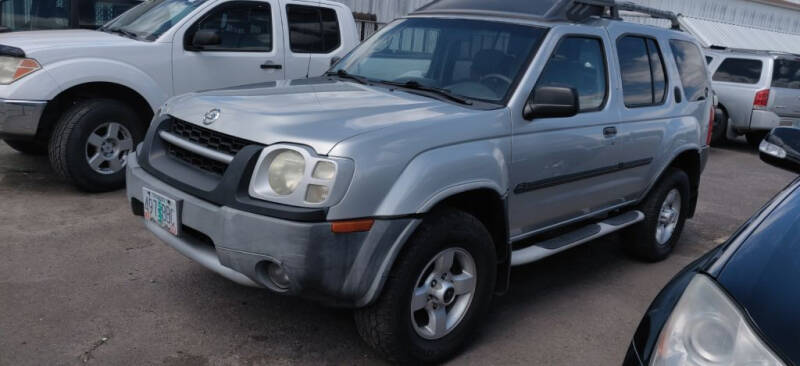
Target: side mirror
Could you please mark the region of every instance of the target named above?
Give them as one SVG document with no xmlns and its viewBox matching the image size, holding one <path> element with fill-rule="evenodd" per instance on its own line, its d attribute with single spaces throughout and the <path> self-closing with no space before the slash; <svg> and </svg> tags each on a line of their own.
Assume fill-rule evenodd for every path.
<svg viewBox="0 0 800 366">
<path fill-rule="evenodd" d="M 547 86 L 536 88 L 524 107 L 523 116 L 526 120 L 531 120 L 535 118 L 555 118 L 575 116 L 579 111 L 579 103 L 577 91 L 573 88 Z"/>
<path fill-rule="evenodd" d="M 335 56 L 331 58 L 330 62 L 330 66 L 332 67 L 336 65 L 342 58 L 339 56 Z"/>
<path fill-rule="evenodd" d="M 779 127 L 774 129 L 764 138 L 759 147 L 759 151 L 761 160 L 776 167 L 800 174 L 800 129 L 788 127 Z"/>
<path fill-rule="evenodd" d="M 221 45 L 221 39 L 219 34 L 216 30 L 206 29 L 201 30 L 197 30 L 192 37 L 190 48 L 196 50 L 201 50 L 205 47 L 210 46 Z"/>
</svg>

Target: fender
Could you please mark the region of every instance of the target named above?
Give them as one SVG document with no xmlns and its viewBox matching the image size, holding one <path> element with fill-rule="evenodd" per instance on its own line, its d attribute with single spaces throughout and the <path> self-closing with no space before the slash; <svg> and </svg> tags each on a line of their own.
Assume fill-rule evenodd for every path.
<svg viewBox="0 0 800 366">
<path fill-rule="evenodd" d="M 683 146 L 674 153 L 669 159 L 660 160 L 664 163 L 657 167 L 658 174 L 652 176 L 655 177 L 650 181 L 647 187 L 640 195 L 637 200 L 637 203 L 642 201 L 651 191 L 658 181 L 660 181 L 665 172 L 680 155 L 688 151 L 696 152 L 699 158 L 701 158 L 701 148 L 695 144 L 688 144 Z M 702 160 L 700 164 L 702 170 Z"/>
<path fill-rule="evenodd" d="M 428 150 L 418 155 L 408 164 L 378 207 L 374 216 L 383 217 L 402 216 L 424 214 L 450 196 L 470 190 L 481 189 L 492 189 L 502 197 L 508 192 L 508 162 L 510 154 L 510 140 L 507 136 L 495 139 L 474 141 Z"/>
<path fill-rule="evenodd" d="M 123 85 L 137 92 L 146 100 L 153 110 L 157 109 L 169 96 L 168 90 L 171 90 L 171 78 L 165 78 L 166 85 L 162 85 L 145 72 L 129 64 L 115 60 L 95 58 L 78 58 L 60 61 L 49 65 L 44 68 L 56 82 L 59 88 L 49 88 L 44 96 L 49 100 L 54 98 L 61 92 L 77 85 L 94 82 L 108 82 Z"/>
</svg>

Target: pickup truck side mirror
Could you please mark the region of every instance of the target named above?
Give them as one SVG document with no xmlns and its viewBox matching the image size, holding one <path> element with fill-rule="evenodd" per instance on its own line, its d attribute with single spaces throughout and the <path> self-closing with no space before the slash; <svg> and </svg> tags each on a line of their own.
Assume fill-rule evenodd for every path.
<svg viewBox="0 0 800 366">
<path fill-rule="evenodd" d="M 535 118 L 558 118 L 575 116 L 579 111 L 579 103 L 577 91 L 573 88 L 548 86 L 536 88 L 529 98 L 523 110 L 523 117 L 527 120 L 531 120 Z"/>
<path fill-rule="evenodd" d="M 191 39 L 191 44 L 187 45 L 186 49 L 195 50 L 201 50 L 208 46 L 213 46 L 221 44 L 221 38 L 219 34 L 216 30 L 208 29 L 202 29 L 195 32 Z"/>
<path fill-rule="evenodd" d="M 800 174 L 800 129 L 788 127 L 779 127 L 772 130 L 761 143 L 759 147 L 759 151 L 761 160 L 776 167 Z"/>
</svg>

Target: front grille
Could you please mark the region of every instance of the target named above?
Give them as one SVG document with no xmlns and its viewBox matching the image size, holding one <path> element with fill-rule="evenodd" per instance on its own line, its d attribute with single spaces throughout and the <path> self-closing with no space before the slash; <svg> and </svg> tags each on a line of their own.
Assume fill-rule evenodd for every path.
<svg viewBox="0 0 800 366">
<path fill-rule="evenodd" d="M 214 131 L 182 121 L 177 119 L 173 119 L 169 128 L 168 132 L 175 136 L 204 148 L 210 149 L 233 157 L 242 149 L 246 146 L 253 144 L 252 142 L 239 138 Z M 227 164 L 175 145 L 165 141 L 166 149 L 169 156 L 175 159 L 199 169 L 217 175 L 222 176 L 227 168 Z"/>
<path fill-rule="evenodd" d="M 186 140 L 210 149 L 233 156 L 237 154 L 241 149 L 248 145 L 252 144 L 252 142 L 197 126 L 174 118 L 171 128 L 171 133 Z"/>
<path fill-rule="evenodd" d="M 167 151 L 170 156 L 185 163 L 202 170 L 218 175 L 223 175 L 227 167 L 227 164 L 214 160 L 192 152 L 171 144 L 167 144 Z"/>
</svg>

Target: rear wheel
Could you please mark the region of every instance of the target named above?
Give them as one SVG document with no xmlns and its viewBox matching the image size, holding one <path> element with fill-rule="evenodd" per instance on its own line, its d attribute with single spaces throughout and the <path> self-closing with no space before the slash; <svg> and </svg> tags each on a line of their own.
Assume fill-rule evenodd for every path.
<svg viewBox="0 0 800 366">
<path fill-rule="evenodd" d="M 37 141 L 27 141 L 9 140 L 5 140 L 5 143 L 15 150 L 24 154 L 33 155 L 43 155 L 47 154 L 47 145 Z"/>
<path fill-rule="evenodd" d="M 727 142 L 727 138 L 728 114 L 724 109 L 720 109 L 717 114 L 720 118 L 715 118 L 713 126 L 711 141 L 711 146 L 719 146 L 723 145 Z"/>
<path fill-rule="evenodd" d="M 70 108 L 59 121 L 50 140 L 49 153 L 52 166 L 58 175 L 76 185 L 79 189 L 90 192 L 102 192 L 123 188 L 125 176 L 124 170 L 127 163 L 127 154 L 134 151 L 136 144 L 143 139 L 144 128 L 136 113 L 128 106 L 115 100 L 103 99 L 95 99 L 79 103 Z"/>
<path fill-rule="evenodd" d="M 488 311 L 492 297 L 496 274 L 496 255 L 491 236 L 479 220 L 464 212 L 448 210 L 434 213 L 427 217 L 396 261 L 379 298 L 370 306 L 356 311 L 355 318 L 358 331 L 366 342 L 392 360 L 401 363 L 433 363 L 443 361 L 453 356 L 469 339 Z"/>
<path fill-rule="evenodd" d="M 766 136 L 768 132 L 766 131 L 759 131 L 755 132 L 750 132 L 745 134 L 746 139 L 748 143 L 752 146 L 756 148 L 758 148 L 760 144 Z"/>
<path fill-rule="evenodd" d="M 632 226 L 622 233 L 623 242 L 628 252 L 640 259 L 653 262 L 662 260 L 669 256 L 680 237 L 685 223 L 689 206 L 690 188 L 689 178 L 684 171 L 670 167 L 661 180 L 639 207 L 646 217 L 643 221 Z"/>
</svg>

